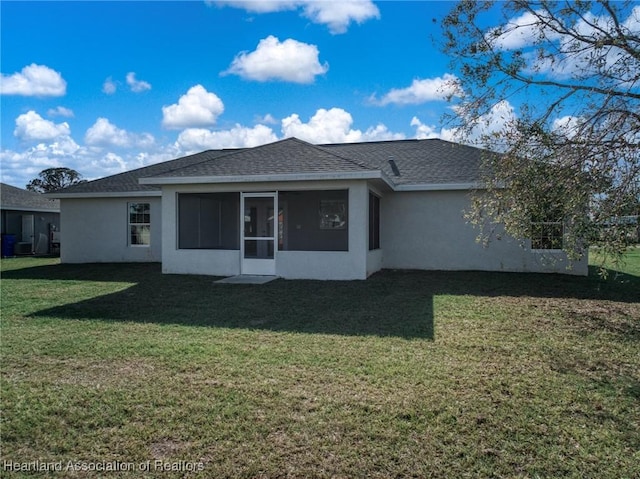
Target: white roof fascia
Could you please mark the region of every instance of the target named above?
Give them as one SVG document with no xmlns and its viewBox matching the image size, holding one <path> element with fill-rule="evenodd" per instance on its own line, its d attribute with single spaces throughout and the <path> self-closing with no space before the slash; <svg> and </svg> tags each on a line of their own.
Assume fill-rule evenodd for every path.
<svg viewBox="0 0 640 479">
<path fill-rule="evenodd" d="M 482 189 L 482 185 L 476 182 L 470 183 L 445 183 L 423 184 L 403 184 L 394 186 L 395 191 L 452 191 L 469 190 Z"/>
<path fill-rule="evenodd" d="M 155 191 L 135 191 L 113 192 L 97 192 L 75 193 L 50 193 L 43 195 L 52 198 L 64 199 L 79 198 L 111 198 L 134 197 L 161 197 L 162 195 L 161 190 Z"/>
<path fill-rule="evenodd" d="M 271 182 L 286 181 L 336 180 L 367 179 L 384 179 L 379 170 L 369 170 L 358 172 L 330 172 L 308 173 L 277 174 L 255 175 L 211 176 L 164 177 L 154 177 L 140 178 L 139 183 L 143 185 L 186 184 L 210 184 L 233 183 Z"/>
<path fill-rule="evenodd" d="M 26 211 L 30 212 L 49 213 L 60 213 L 60 209 L 58 208 L 49 209 L 43 208 L 24 207 L 16 206 L 8 206 L 2 205 L 0 209 L 8 211 Z"/>
</svg>

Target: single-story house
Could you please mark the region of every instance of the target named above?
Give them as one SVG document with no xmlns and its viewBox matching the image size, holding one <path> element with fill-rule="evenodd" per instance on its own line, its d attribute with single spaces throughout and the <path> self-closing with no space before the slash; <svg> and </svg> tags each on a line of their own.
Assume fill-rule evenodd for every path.
<svg viewBox="0 0 640 479">
<path fill-rule="evenodd" d="M 229 276 L 242 274 L 273 275 L 284 278 L 349 280 L 362 279 L 381 269 L 470 270 L 587 274 L 586 258 L 567 269 L 567 257 L 557 246 L 562 238 L 563 225 L 551 225 L 547 234 L 522 242 L 504 235 L 486 248 L 475 240 L 479 232 L 464 219 L 464 211 L 470 204 L 470 193 L 479 186 L 481 159 L 486 151 L 437 139 L 315 145 L 293 138 L 256 147 L 232 150 L 212 150 L 65 188 L 54 195 L 61 200 L 62 261 L 66 263 L 161 261 L 163 273 Z"/>
<path fill-rule="evenodd" d="M 0 230 L 3 240 L 2 256 L 13 256 L 13 254 L 45 254 L 54 252 L 57 247 L 60 224 L 60 204 L 59 200 L 48 198 L 40 194 L 2 183 L 0 183 L 0 211 L 1 215 Z"/>
</svg>

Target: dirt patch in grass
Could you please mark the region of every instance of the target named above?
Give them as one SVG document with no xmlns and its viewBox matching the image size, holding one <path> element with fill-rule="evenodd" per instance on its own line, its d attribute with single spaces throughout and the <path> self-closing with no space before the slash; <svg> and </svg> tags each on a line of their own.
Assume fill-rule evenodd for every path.
<svg viewBox="0 0 640 479">
<path fill-rule="evenodd" d="M 605 300 L 581 299 L 583 300 L 553 298 L 546 298 L 542 300 L 526 300 L 531 311 L 539 311 L 538 315 L 547 320 L 547 324 L 550 329 L 562 328 L 570 330 L 575 333 L 584 335 L 599 334 L 608 334 L 622 341 L 640 341 L 640 302 L 621 302 Z"/>
<path fill-rule="evenodd" d="M 149 450 L 151 457 L 155 460 L 164 460 L 180 456 L 183 452 L 191 447 L 191 443 L 186 441 L 177 441 L 172 439 L 164 438 L 164 439 L 154 442 L 149 445 Z"/>
</svg>

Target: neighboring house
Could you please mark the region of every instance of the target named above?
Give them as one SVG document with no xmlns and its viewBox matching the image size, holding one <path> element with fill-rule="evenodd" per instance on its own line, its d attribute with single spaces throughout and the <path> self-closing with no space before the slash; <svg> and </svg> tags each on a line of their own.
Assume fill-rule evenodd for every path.
<svg viewBox="0 0 640 479">
<path fill-rule="evenodd" d="M 525 249 L 518 240 L 503 235 L 486 247 L 476 242 L 478 231 L 464 220 L 464 211 L 469 205 L 470 193 L 478 187 L 483 150 L 435 139 L 323 145 L 317 146 L 292 138 L 257 147 L 237 150 L 212 150 L 70 187 L 54 194 L 61 199 L 62 221 L 62 262 L 70 262 L 161 261 L 163 273 L 227 276 L 242 274 L 274 275 L 285 278 L 333 279 L 340 280 L 363 279 L 381 269 L 466 270 L 587 273 L 586 257 L 568 270 L 566 255 L 557 248 L 562 239 L 562 227 L 554 224 L 542 239 L 527 240 Z"/>
<path fill-rule="evenodd" d="M 0 229 L 3 239 L 2 256 L 10 256 L 17 254 L 45 254 L 53 252 L 58 245 L 57 233 L 60 227 L 60 200 L 51 199 L 39 194 L 2 183 L 0 187 L 0 200 L 1 220 Z M 14 248 L 9 244 L 13 242 Z"/>
</svg>

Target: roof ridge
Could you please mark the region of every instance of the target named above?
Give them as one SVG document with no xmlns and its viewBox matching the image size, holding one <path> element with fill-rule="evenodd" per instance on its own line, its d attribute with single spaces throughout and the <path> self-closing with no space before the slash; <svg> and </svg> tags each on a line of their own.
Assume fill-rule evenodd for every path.
<svg viewBox="0 0 640 479">
<path fill-rule="evenodd" d="M 222 154 L 218 156 L 208 157 L 200 161 L 184 166 L 175 167 L 165 171 L 162 174 L 170 173 L 178 170 L 187 168 L 201 164 L 210 161 L 215 160 L 219 158 L 226 157 L 236 154 L 250 148 L 239 148 L 237 149 L 231 150 L 226 154 Z M 202 152 L 196 153 L 167 161 L 170 162 L 179 160 L 183 160 L 190 157 L 194 157 L 200 155 L 208 154 L 214 152 L 224 152 L 226 149 L 210 149 Z M 140 176 L 140 178 L 146 178 L 156 176 L 154 175 L 147 176 Z M 158 165 L 163 163 L 155 163 Z M 135 169 L 130 171 L 136 171 Z"/>
<path fill-rule="evenodd" d="M 228 154 L 223 154 L 219 156 L 211 157 L 202 160 L 188 165 L 174 168 L 165 171 L 161 174 L 167 174 L 179 170 L 193 167 L 210 161 L 214 161 L 220 158 L 227 158 L 245 151 L 271 145 L 289 140 L 293 138 L 299 141 L 297 138 L 292 137 L 290 138 L 282 139 L 277 141 L 252 147 L 247 147 L 230 150 Z M 210 149 L 199 153 L 179 158 L 177 159 L 182 159 L 211 152 L 222 152 L 226 149 Z M 155 174 L 150 176 L 143 176 L 146 178 L 155 177 Z"/>
<path fill-rule="evenodd" d="M 383 140 L 362 141 L 354 142 L 330 143 L 324 143 L 317 145 L 324 147 L 340 146 L 355 145 L 371 144 L 382 143 L 388 143 L 411 142 L 419 142 L 425 140 L 441 140 L 438 138 L 430 138 L 424 139 L 412 138 L 395 139 Z"/>
<path fill-rule="evenodd" d="M 241 148 L 231 151 L 227 154 L 204 159 L 201 161 L 184 166 L 174 168 L 161 173 L 163 174 L 167 174 L 178 170 L 195 167 L 198 165 L 223 158 L 227 159 L 232 156 L 239 154 L 248 150 L 255 150 L 287 142 L 295 142 L 317 150 L 334 157 L 350 163 L 360 168 L 370 171 L 372 170 L 371 166 L 337 154 L 319 146 L 300 139 L 293 136 L 277 140 L 273 142 L 255 146 L 253 147 Z M 223 150 L 207 150 L 199 154 L 215 151 L 225 151 Z M 144 176 L 147 177 L 153 177 L 156 175 Z M 380 168 L 372 168 L 377 170 Z"/>
<path fill-rule="evenodd" d="M 291 137 L 289 138 L 310 146 L 323 152 L 340 159 L 346 161 L 366 170 L 370 171 L 372 170 L 371 166 L 351 158 L 348 158 L 337 154 L 324 148 L 324 145 L 315 145 L 299 139 L 295 137 Z M 378 167 L 373 169 L 379 169 Z"/>
</svg>

